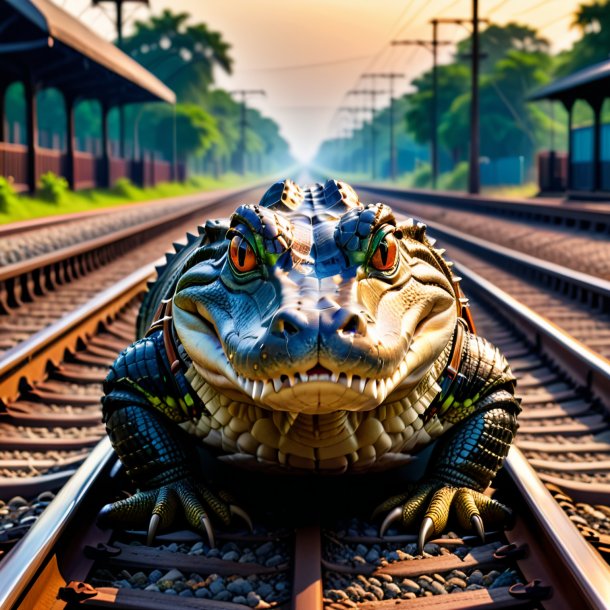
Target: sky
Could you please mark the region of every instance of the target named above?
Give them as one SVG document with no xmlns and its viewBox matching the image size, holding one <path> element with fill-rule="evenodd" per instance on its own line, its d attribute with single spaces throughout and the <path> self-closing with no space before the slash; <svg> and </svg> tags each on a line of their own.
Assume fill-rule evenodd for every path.
<svg viewBox="0 0 610 610">
<path fill-rule="evenodd" d="M 252 96 L 247 102 L 277 121 L 295 156 L 304 162 L 314 156 L 322 140 L 337 134 L 344 125 L 337 109 L 342 106 L 353 106 L 360 100 L 346 93 L 355 88 L 370 87 L 371 82 L 359 77 L 365 72 L 397 72 L 405 75 L 394 82 L 396 95 L 408 91 L 412 79 L 431 66 L 431 52 L 416 46 L 391 46 L 392 40 L 427 39 L 431 37 L 430 18 L 471 18 L 473 0 L 256 0 L 150 0 L 150 7 L 125 0 L 126 33 L 136 19 L 145 20 L 150 11 L 156 15 L 166 8 L 192 13 L 194 23 L 203 21 L 212 29 L 219 31 L 232 46 L 231 52 L 234 59 L 233 75 L 216 72 L 216 84 L 228 90 L 245 89 L 264 89 L 267 96 Z M 551 43 L 553 51 L 569 48 L 579 33 L 570 27 L 573 12 L 583 0 L 479 0 L 479 15 L 499 24 L 515 21 L 536 27 Z M 91 0 L 52 0 L 79 17 L 99 34 L 110 39 L 114 37 L 114 8 L 109 4 L 102 7 L 91 7 Z M 439 38 L 453 43 L 439 49 L 439 63 L 449 62 L 455 49 L 454 43 L 468 35 L 463 25 L 440 25 Z M 388 104 L 388 95 L 378 98 L 379 108 Z M 380 88 L 386 83 L 379 79 L 376 86 Z"/>
</svg>

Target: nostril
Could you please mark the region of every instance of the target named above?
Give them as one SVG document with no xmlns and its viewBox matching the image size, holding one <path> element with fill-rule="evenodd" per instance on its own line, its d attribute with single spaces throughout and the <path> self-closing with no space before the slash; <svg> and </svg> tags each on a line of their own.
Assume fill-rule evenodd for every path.
<svg viewBox="0 0 610 610">
<path fill-rule="evenodd" d="M 283 332 L 288 335 L 292 336 L 296 335 L 299 331 L 299 330 L 298 326 L 289 320 L 284 320 L 283 323 Z"/>
<path fill-rule="evenodd" d="M 350 316 L 342 329 L 346 333 L 354 333 L 358 332 L 359 326 L 359 319 L 357 315 Z"/>
<path fill-rule="evenodd" d="M 353 312 L 345 312 L 344 310 L 342 318 L 339 323 L 337 328 L 338 332 L 345 334 L 351 334 L 366 335 L 366 320 L 362 314 Z"/>
<path fill-rule="evenodd" d="M 306 320 L 301 321 L 297 318 L 297 314 L 293 312 L 283 312 L 277 315 L 276 315 L 271 326 L 270 332 L 275 335 L 281 337 L 287 336 L 290 337 L 297 335 L 307 324 Z"/>
</svg>

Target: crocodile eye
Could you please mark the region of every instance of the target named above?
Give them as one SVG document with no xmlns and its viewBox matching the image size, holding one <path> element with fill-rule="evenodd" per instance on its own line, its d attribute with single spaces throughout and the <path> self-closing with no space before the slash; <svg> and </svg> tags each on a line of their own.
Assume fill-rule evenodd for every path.
<svg viewBox="0 0 610 610">
<path fill-rule="evenodd" d="M 374 252 L 370 260 L 370 265 L 377 270 L 382 271 L 388 271 L 394 268 L 397 256 L 397 245 L 396 240 L 392 234 L 387 234 L 380 242 Z"/>
<path fill-rule="evenodd" d="M 235 270 L 239 273 L 246 273 L 255 269 L 258 263 L 254 252 L 250 244 L 243 237 L 236 235 L 231 239 L 229 251 L 230 258 Z"/>
</svg>

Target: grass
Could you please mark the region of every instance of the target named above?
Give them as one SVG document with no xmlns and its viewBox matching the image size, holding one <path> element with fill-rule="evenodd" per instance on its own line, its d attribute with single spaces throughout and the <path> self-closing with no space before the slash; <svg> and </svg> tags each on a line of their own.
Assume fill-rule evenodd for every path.
<svg viewBox="0 0 610 610">
<path fill-rule="evenodd" d="M 207 176 L 194 176 L 185 183 L 162 183 L 152 188 L 141 188 L 130 184 L 128 189 L 96 189 L 67 192 L 61 203 L 52 203 L 35 196 L 21 195 L 14 197 L 8 204 L 6 210 L 0 212 L 0 224 L 3 224 L 54 215 L 66 214 L 116 206 L 122 206 L 144 201 L 178 196 L 219 189 L 230 188 L 253 183 L 263 178 L 255 174 L 241 175 L 230 173 L 217 179 Z M 123 191 L 128 190 L 128 195 Z"/>
</svg>

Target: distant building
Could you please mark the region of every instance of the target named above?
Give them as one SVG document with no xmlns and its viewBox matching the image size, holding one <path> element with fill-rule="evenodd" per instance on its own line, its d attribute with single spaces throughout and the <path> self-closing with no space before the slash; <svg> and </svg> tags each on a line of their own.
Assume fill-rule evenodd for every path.
<svg viewBox="0 0 610 610">
<path fill-rule="evenodd" d="M 567 157 L 564 159 L 553 151 L 542 155 L 539 160 L 539 172 L 541 191 L 565 190 L 569 197 L 584 199 L 610 199 L 610 124 L 602 124 L 602 110 L 610 108 L 610 102 L 606 106 L 606 101 L 610 96 L 610 59 L 589 67 L 557 80 L 534 93 L 529 99 L 533 101 L 542 100 L 560 101 L 568 112 L 568 128 L 569 132 Z M 574 123 L 574 108 L 578 100 L 586 102 L 591 108 L 593 116 L 592 126 L 576 127 Z"/>
<path fill-rule="evenodd" d="M 175 105 L 175 94 L 153 75 L 109 42 L 101 38 L 77 19 L 48 0 L 3 0 L 0 4 L 0 31 L 2 35 L 0 45 L 0 175 L 12 178 L 16 189 L 34 191 L 41 175 L 48 171 L 65 176 L 74 188 L 112 185 L 117 178 L 127 176 L 137 183 L 148 184 L 177 177 L 177 169 L 168 162 L 154 160 L 151 153 L 140 159 L 119 158 L 111 154 L 108 132 L 108 114 L 110 110 L 128 103 L 160 101 Z M 39 91 L 53 87 L 63 95 L 66 118 L 65 151 L 45 146 L 52 144 L 59 146 L 60 142 L 40 142 L 37 123 L 36 96 Z M 75 147 L 74 110 L 77 102 L 94 98 L 100 103 L 102 116 L 101 146 L 97 152 L 80 152 Z M 16 82 L 23 82 L 25 95 L 26 123 L 25 144 L 6 141 L 5 103 L 7 87 Z"/>
</svg>

